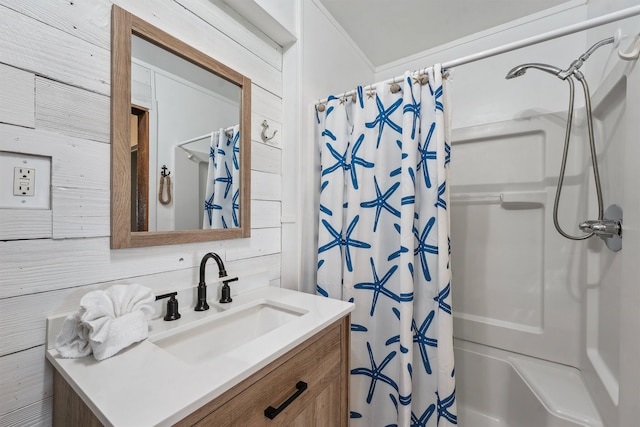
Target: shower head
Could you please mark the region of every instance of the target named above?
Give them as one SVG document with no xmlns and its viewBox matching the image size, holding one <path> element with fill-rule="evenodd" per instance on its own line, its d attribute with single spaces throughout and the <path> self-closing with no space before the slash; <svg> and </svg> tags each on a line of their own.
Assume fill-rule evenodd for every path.
<svg viewBox="0 0 640 427">
<path fill-rule="evenodd" d="M 515 67 L 508 72 L 505 78 L 510 79 L 524 75 L 528 68 L 533 68 L 541 70 L 557 76 L 563 71 L 559 68 L 551 65 L 538 63 L 526 63 Z"/>
</svg>

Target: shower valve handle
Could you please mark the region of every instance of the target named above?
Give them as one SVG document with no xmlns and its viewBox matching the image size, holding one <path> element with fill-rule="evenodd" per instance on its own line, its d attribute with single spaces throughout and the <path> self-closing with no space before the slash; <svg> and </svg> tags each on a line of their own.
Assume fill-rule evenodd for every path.
<svg viewBox="0 0 640 427">
<path fill-rule="evenodd" d="M 582 222 L 579 226 L 580 230 L 585 232 L 592 233 L 598 236 L 603 237 L 607 237 L 620 236 L 621 232 L 621 225 L 620 221 L 610 220 L 605 219 L 603 220 L 589 220 Z"/>
</svg>

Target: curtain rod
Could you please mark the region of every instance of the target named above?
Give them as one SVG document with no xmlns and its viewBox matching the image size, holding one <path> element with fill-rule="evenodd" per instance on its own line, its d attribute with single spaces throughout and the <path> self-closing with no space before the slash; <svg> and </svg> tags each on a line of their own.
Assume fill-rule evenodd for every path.
<svg viewBox="0 0 640 427">
<path fill-rule="evenodd" d="M 640 5 L 634 6 L 591 19 L 559 29 L 550 31 L 544 33 L 473 54 L 450 61 L 442 63 L 443 70 L 463 65 L 522 48 L 568 35 L 593 28 L 613 22 L 632 17 L 640 14 Z M 402 80 L 404 76 L 400 76 L 366 86 L 365 90 L 373 88 L 375 85 L 396 83 Z M 413 75 L 420 75 L 425 73 L 428 68 L 424 68 L 410 73 Z M 341 96 L 349 96 L 355 93 L 355 89 L 345 93 Z M 328 98 L 320 100 L 315 104 L 327 103 Z"/>
</svg>

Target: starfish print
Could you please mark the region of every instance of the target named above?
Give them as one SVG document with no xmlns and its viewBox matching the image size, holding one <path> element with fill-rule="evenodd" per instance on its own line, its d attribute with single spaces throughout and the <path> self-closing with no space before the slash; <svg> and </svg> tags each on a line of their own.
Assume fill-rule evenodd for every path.
<svg viewBox="0 0 640 427">
<path fill-rule="evenodd" d="M 446 182 L 443 182 L 438 188 L 438 196 L 436 204 L 433 206 L 438 207 L 440 207 L 446 210 L 447 208 L 446 201 L 443 197 L 446 191 Z"/>
<path fill-rule="evenodd" d="M 347 228 L 345 238 L 341 241 L 341 245 L 345 248 L 346 259 L 346 263 L 348 271 L 352 272 L 353 270 L 352 262 L 351 257 L 350 247 L 358 248 L 362 248 L 366 249 L 371 248 L 371 245 L 365 242 L 356 240 L 351 238 L 351 235 L 354 231 L 357 224 L 359 220 L 359 215 L 356 215 L 352 221 Z"/>
<path fill-rule="evenodd" d="M 340 247 L 341 243 L 341 233 L 334 229 L 328 221 L 322 219 L 321 222 L 329 233 L 334 239 L 322 246 L 318 250 L 318 254 L 319 254 L 337 246 Z"/>
<path fill-rule="evenodd" d="M 437 246 L 427 244 L 427 238 L 429 233 L 433 227 L 435 221 L 435 217 L 431 217 L 428 221 L 425 227 L 420 235 L 418 235 L 418 231 L 414 226 L 413 231 L 414 235 L 418 241 L 418 244 L 414 251 L 414 255 L 419 255 L 424 276 L 426 281 L 431 281 L 431 277 L 429 272 L 428 267 L 426 256 L 427 253 L 434 254 L 438 254 L 438 250 Z"/>
<path fill-rule="evenodd" d="M 359 203 L 362 208 L 371 208 L 375 207 L 376 211 L 373 231 L 376 232 L 380 214 L 383 208 L 398 218 L 401 216 L 400 212 L 388 203 L 388 199 L 390 198 L 400 185 L 400 181 L 393 184 L 383 195 L 380 189 L 375 176 L 374 177 L 374 183 L 376 194 L 376 198 L 373 200 Z"/>
<path fill-rule="evenodd" d="M 398 302 L 404 302 L 413 300 L 413 293 L 398 295 L 386 288 L 385 285 L 390 279 L 398 268 L 397 265 L 392 266 L 383 277 L 382 279 L 379 278 L 375 266 L 373 258 L 370 258 L 370 262 L 372 270 L 373 282 L 365 282 L 354 284 L 354 289 L 369 290 L 373 291 L 372 302 L 370 312 L 370 316 L 374 316 L 375 309 L 379 295 L 382 294 Z"/>
<path fill-rule="evenodd" d="M 239 166 L 238 155 L 240 151 L 240 148 L 238 144 L 239 137 L 240 133 L 236 133 L 233 139 L 233 160 L 234 168 L 239 171 Z"/>
<path fill-rule="evenodd" d="M 420 113 L 421 103 L 417 102 L 413 94 L 413 88 L 411 78 L 407 77 L 407 81 L 410 87 L 412 102 L 404 105 L 403 110 L 403 115 L 408 113 L 413 114 L 413 122 L 411 134 L 411 139 L 415 138 L 416 128 L 417 123 L 420 118 Z"/>
<path fill-rule="evenodd" d="M 324 176 L 335 171 L 339 169 L 347 170 L 350 167 L 347 163 L 347 151 L 343 154 L 338 153 L 328 142 L 326 145 L 328 149 L 331 154 L 337 161 L 335 164 L 327 168 L 322 171 L 322 176 Z"/>
<path fill-rule="evenodd" d="M 238 214 L 240 206 L 238 201 L 239 197 L 239 189 L 237 189 L 234 194 L 233 198 L 232 199 L 232 218 L 234 225 L 234 226 L 238 227 L 239 225 Z"/>
<path fill-rule="evenodd" d="M 215 179 L 216 182 L 221 182 L 226 183 L 224 195 L 224 199 L 226 199 L 231 188 L 233 182 L 233 178 L 229 170 L 227 163 L 225 162 L 226 177 L 220 177 Z"/>
<path fill-rule="evenodd" d="M 222 206 L 214 204 L 213 202 L 214 194 L 212 194 L 210 198 L 206 200 L 205 199 L 204 210 L 207 212 L 209 224 L 210 227 L 212 224 L 212 216 L 213 210 L 222 210 Z"/>
<path fill-rule="evenodd" d="M 402 98 L 400 98 L 393 103 L 389 108 L 385 109 L 385 108 L 380 99 L 376 94 L 376 102 L 379 114 L 374 121 L 365 123 L 366 128 L 373 128 L 378 127 L 378 136 L 376 148 L 378 148 L 383 132 L 385 124 L 387 124 L 394 130 L 399 133 L 402 133 L 402 128 L 397 124 L 390 119 L 391 114 L 402 104 Z"/>
<path fill-rule="evenodd" d="M 437 416 L 438 424 L 441 417 L 443 417 L 453 424 L 457 424 L 457 416 L 449 412 L 449 408 L 455 403 L 455 389 L 452 394 L 442 400 L 440 400 L 439 394 L 440 393 L 436 392 L 437 400 L 437 404 L 438 414 Z"/>
<path fill-rule="evenodd" d="M 350 171 L 353 185 L 355 189 L 359 188 L 357 179 L 356 170 L 356 165 L 359 165 L 365 168 L 374 168 L 374 163 L 369 162 L 360 157 L 357 156 L 357 152 L 360 148 L 365 136 L 363 132 L 358 138 L 353 147 L 351 155 L 352 155 Z"/>
<path fill-rule="evenodd" d="M 351 375 L 365 375 L 370 377 L 371 381 L 366 401 L 370 404 L 378 381 L 381 381 L 389 385 L 398 391 L 398 385 L 388 376 L 383 374 L 382 371 L 396 355 L 396 351 L 393 351 L 387 355 L 378 367 L 373 356 L 370 343 L 366 342 L 367 348 L 371 365 L 371 369 L 363 367 L 357 368 L 351 370 Z"/>
<path fill-rule="evenodd" d="M 414 332 L 413 342 L 418 344 L 421 358 L 427 374 L 432 374 L 432 370 L 429 362 L 427 350 L 427 346 L 433 347 L 437 347 L 437 339 L 427 337 L 426 334 L 435 316 L 435 310 L 432 310 L 424 320 L 420 327 L 418 329 L 415 319 L 412 319 L 412 329 Z"/>
<path fill-rule="evenodd" d="M 418 150 L 420 154 L 420 160 L 417 166 L 416 170 L 419 171 L 422 169 L 423 175 L 424 180 L 428 189 L 432 186 L 429 174 L 427 160 L 436 160 L 437 156 L 436 151 L 428 151 L 428 147 L 435 130 L 435 123 L 432 123 L 431 125 L 423 147 L 419 142 L 418 146 Z"/>
<path fill-rule="evenodd" d="M 426 427 L 428 422 L 432 415 L 435 411 L 437 405 L 433 404 L 429 405 L 425 412 L 419 417 L 412 411 L 411 418 L 411 427 Z"/>
<path fill-rule="evenodd" d="M 439 305 L 439 309 L 451 315 L 452 311 L 451 305 L 445 302 L 446 298 L 450 295 L 450 283 L 448 283 L 446 287 L 440 291 L 438 295 L 432 299 L 440 304 Z"/>
</svg>

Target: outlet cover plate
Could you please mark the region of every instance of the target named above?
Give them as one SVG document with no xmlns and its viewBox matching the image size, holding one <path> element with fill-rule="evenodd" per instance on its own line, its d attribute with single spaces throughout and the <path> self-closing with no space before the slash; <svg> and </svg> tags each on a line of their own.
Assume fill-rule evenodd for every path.
<svg viewBox="0 0 640 427">
<path fill-rule="evenodd" d="M 0 151 L 0 209 L 50 209 L 51 203 L 51 157 L 11 152 Z M 29 191 L 21 191 L 20 187 L 29 187 Z M 20 168 L 25 172 L 32 172 L 20 174 Z M 17 169 L 19 177 L 15 175 Z M 24 174 L 28 178 L 23 178 Z"/>
</svg>

